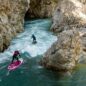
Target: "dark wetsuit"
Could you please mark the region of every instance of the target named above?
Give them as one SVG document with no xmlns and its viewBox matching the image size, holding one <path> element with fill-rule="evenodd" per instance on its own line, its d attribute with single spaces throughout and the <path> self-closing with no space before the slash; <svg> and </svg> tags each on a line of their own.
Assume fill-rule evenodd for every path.
<svg viewBox="0 0 86 86">
<path fill-rule="evenodd" d="M 34 44 L 37 43 L 35 35 L 34 34 L 32 35 L 33 41 Z"/>
<path fill-rule="evenodd" d="M 20 55 L 19 51 L 15 51 L 13 55 L 12 64 L 14 60 L 14 59 L 19 60 L 18 57 L 19 55 L 20 57 Z"/>
</svg>

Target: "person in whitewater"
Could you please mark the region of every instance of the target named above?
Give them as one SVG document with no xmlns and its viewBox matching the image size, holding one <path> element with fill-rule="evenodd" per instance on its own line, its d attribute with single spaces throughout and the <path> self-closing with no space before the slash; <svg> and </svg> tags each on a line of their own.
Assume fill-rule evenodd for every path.
<svg viewBox="0 0 86 86">
<path fill-rule="evenodd" d="M 33 40 L 33 42 L 31 43 L 36 44 L 37 43 L 36 38 L 34 34 L 33 33 L 31 37 Z"/>
<path fill-rule="evenodd" d="M 12 62 L 11 62 L 12 64 L 15 59 L 18 61 L 19 61 L 19 58 L 18 58 L 20 55 L 19 51 L 17 49 L 15 52 L 14 50 L 13 59 L 12 57 Z"/>
</svg>

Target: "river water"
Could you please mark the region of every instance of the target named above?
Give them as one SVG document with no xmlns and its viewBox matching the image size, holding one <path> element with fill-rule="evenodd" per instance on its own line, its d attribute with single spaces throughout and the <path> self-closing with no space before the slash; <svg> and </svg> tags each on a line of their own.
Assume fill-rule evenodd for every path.
<svg viewBox="0 0 86 86">
<path fill-rule="evenodd" d="M 17 36 L 16 38 L 12 40 L 11 44 L 7 50 L 6 49 L 4 53 L 0 53 L 0 86 L 86 86 L 86 68 L 84 63 L 84 65 L 82 64 L 77 65 L 76 69 L 74 71 L 71 75 L 69 73 L 69 76 L 61 75 L 56 72 L 54 72 L 50 70 L 48 70 L 40 66 L 38 63 L 42 57 L 42 56 L 53 43 L 54 42 L 58 39 L 57 38 L 52 32 L 49 32 L 50 24 L 51 26 L 51 21 L 48 19 L 40 19 L 38 20 L 26 21 L 24 27 L 25 27 L 25 31 Z M 12 55 L 15 50 L 19 50 L 24 60 L 23 64 L 17 69 L 9 72 L 7 69 L 7 67 L 10 62 L 12 58 Z M 36 34 L 35 35 L 37 39 L 37 44 L 32 44 L 31 34 L 32 36 L 32 34 Z"/>
</svg>

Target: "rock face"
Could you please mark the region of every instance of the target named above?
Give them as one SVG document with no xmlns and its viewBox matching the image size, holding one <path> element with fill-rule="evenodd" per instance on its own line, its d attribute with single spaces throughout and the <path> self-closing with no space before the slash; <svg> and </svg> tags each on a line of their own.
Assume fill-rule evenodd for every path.
<svg viewBox="0 0 86 86">
<path fill-rule="evenodd" d="M 53 15 L 53 24 L 51 29 L 56 32 L 60 32 L 64 30 L 65 29 L 71 29 L 71 27 L 75 27 L 79 28 L 82 27 L 86 27 L 86 1 L 84 0 L 62 0 L 58 2 L 58 5 Z M 64 27 L 66 28 L 63 28 Z"/>
<path fill-rule="evenodd" d="M 29 18 L 40 18 L 51 17 L 53 12 L 54 12 L 55 8 L 56 8 L 57 2 L 59 0 L 31 0 L 30 4 L 30 8 L 27 13 L 27 18 L 29 15 Z"/>
<path fill-rule="evenodd" d="M 86 0 L 62 0 L 58 2 L 58 5 L 53 15 L 53 19 L 52 17 L 53 21 L 53 23 L 51 29 L 53 31 L 57 33 L 62 32 L 62 31 L 71 29 L 71 31 L 74 26 L 79 32 L 81 36 L 83 48 L 84 52 L 86 49 L 86 37 L 85 36 L 83 37 L 84 34 L 86 34 Z"/>
<path fill-rule="evenodd" d="M 81 52 L 82 52 L 81 46 L 81 42 L 80 37 L 78 31 L 74 30 L 66 30 L 68 31 L 63 31 L 63 32 L 59 34 L 58 39 L 58 41 L 53 44 L 49 50 L 45 53 L 44 57 L 41 61 L 41 65 L 46 66 L 44 67 L 48 68 L 61 71 L 65 71 L 70 70 L 74 68 L 77 60 L 78 60 L 79 57 Z"/>
<path fill-rule="evenodd" d="M 65 70 L 63 71 L 73 69 L 75 65 L 78 60 L 80 61 L 81 57 L 85 58 L 86 56 L 85 52 L 83 56 L 83 52 L 84 51 L 86 51 L 86 0 L 59 0 L 58 3 L 57 7 L 54 13 L 53 14 L 53 23 L 51 29 L 53 31 L 59 34 L 58 39 L 58 41 L 53 44 L 49 50 L 45 53 L 44 57 L 41 61 L 41 65 L 46 66 L 44 67 L 49 68 L 57 70 Z M 81 50 L 83 49 L 83 51 Z"/>
<path fill-rule="evenodd" d="M 62 0 L 58 2 L 58 5 L 53 15 L 53 24 L 51 28 L 53 31 L 58 33 L 63 31 L 66 30 L 72 29 L 74 27 L 78 30 L 81 36 L 83 48 L 83 50 L 86 50 L 86 37 L 84 36 L 83 38 L 82 34 L 86 34 L 86 0 Z"/>
<path fill-rule="evenodd" d="M 2 51 L 7 48 L 7 47 L 10 43 L 11 39 L 18 33 L 22 31 L 23 31 L 23 27 L 24 19 L 25 14 L 28 9 L 29 5 L 29 0 L 0 0 L 0 51 Z"/>
<path fill-rule="evenodd" d="M 80 28 L 79 31 L 81 37 L 82 43 L 81 41 L 82 45 L 83 51 L 86 52 L 86 28 Z"/>
</svg>

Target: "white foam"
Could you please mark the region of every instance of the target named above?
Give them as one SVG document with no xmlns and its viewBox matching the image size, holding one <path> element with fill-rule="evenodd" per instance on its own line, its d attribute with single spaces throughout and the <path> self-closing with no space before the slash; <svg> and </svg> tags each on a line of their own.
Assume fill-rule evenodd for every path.
<svg viewBox="0 0 86 86">
<path fill-rule="evenodd" d="M 39 21 L 35 21 L 31 22 L 32 23 L 28 25 L 26 24 L 25 28 L 26 28 L 24 32 L 20 34 L 12 41 L 10 46 L 9 47 L 4 53 L 0 54 L 0 58 L 1 56 L 0 61 L 1 62 L 2 62 L 6 59 L 9 59 L 12 55 L 15 50 L 18 50 L 23 53 L 26 52 L 28 52 L 29 53 L 31 57 L 35 57 L 35 56 L 43 54 L 45 51 L 46 53 L 46 51 L 51 45 L 51 44 L 57 40 L 57 37 L 53 35 L 52 34 L 51 32 L 47 31 L 47 25 L 51 22 L 48 20 L 43 20 L 42 22 L 42 19 L 39 23 Z M 33 45 L 32 42 L 31 35 L 34 34 L 36 36 L 37 40 L 37 44 Z M 44 24 L 44 28 L 43 26 Z"/>
</svg>

